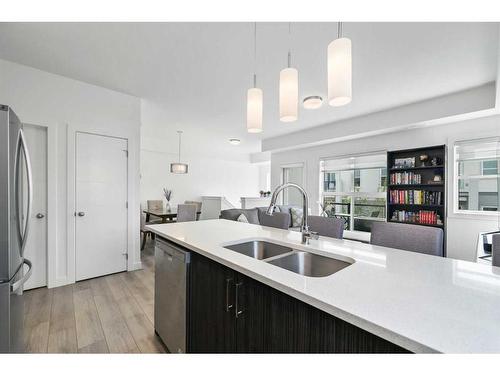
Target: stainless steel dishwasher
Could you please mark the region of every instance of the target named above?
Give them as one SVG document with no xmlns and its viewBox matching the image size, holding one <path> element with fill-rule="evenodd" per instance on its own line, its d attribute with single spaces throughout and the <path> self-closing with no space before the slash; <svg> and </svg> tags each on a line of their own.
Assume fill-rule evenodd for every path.
<svg viewBox="0 0 500 375">
<path fill-rule="evenodd" d="M 182 248 L 164 239 L 157 236 L 155 247 L 155 287 L 154 314 L 155 330 L 163 342 L 171 353 L 182 353 L 186 352 L 187 312 L 187 292 L 190 258 L 190 252 L 186 251 Z"/>
</svg>

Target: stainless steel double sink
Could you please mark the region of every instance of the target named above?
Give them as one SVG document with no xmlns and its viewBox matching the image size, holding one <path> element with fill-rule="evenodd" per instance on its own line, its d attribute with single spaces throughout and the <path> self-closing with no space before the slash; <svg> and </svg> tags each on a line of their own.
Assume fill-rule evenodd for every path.
<svg viewBox="0 0 500 375">
<path fill-rule="evenodd" d="M 314 254 L 289 247 L 261 240 L 250 241 L 224 246 L 225 248 L 256 259 L 261 260 L 273 265 L 301 275 L 312 277 L 323 277 L 328 276 L 352 264 L 354 261 L 351 262 L 334 258 Z"/>
</svg>

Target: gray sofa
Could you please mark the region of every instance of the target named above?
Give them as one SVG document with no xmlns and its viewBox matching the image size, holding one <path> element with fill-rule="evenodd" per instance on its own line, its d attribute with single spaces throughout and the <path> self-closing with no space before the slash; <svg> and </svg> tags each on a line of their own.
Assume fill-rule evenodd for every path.
<svg viewBox="0 0 500 375">
<path fill-rule="evenodd" d="M 262 225 L 284 229 L 288 228 L 295 230 L 300 228 L 292 226 L 291 208 L 295 206 L 283 205 L 279 205 L 276 210 L 277 214 L 268 217 L 266 214 L 267 207 L 261 207 L 250 209 L 233 209 L 223 210 L 219 218 L 236 221 L 241 214 L 244 214 L 248 222 L 252 224 Z M 344 223 L 343 219 L 309 215 L 309 229 L 317 233 L 321 236 L 343 239 Z M 278 217 L 281 215 L 288 215 L 288 217 Z"/>
<path fill-rule="evenodd" d="M 250 224 L 260 224 L 262 215 L 266 214 L 267 207 L 257 207 L 259 208 L 245 209 L 241 209 L 235 208 L 221 211 L 220 218 L 230 220 L 236 221 L 241 214 L 244 214 Z M 279 212 L 286 213 L 290 216 L 290 228 L 292 224 L 291 213 L 290 209 L 294 206 L 288 205 L 277 205 L 275 212 Z"/>
</svg>

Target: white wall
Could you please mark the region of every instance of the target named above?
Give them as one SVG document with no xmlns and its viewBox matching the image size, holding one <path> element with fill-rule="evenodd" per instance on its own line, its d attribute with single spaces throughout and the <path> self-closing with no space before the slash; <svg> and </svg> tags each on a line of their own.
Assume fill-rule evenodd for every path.
<svg viewBox="0 0 500 375">
<path fill-rule="evenodd" d="M 309 195 L 313 214 L 318 214 L 319 190 L 319 162 L 321 158 L 330 157 L 338 157 L 372 152 L 421 147 L 443 144 L 447 144 L 454 139 L 463 137 L 464 139 L 478 137 L 482 135 L 500 135 L 500 115 L 493 116 L 444 125 L 402 131 L 386 134 L 307 148 L 274 153 L 271 156 L 271 185 L 274 189 L 280 182 L 281 166 L 294 163 L 304 163 L 305 167 L 306 183 L 305 187 Z M 498 219 L 483 216 L 461 215 L 452 215 L 452 203 L 448 202 L 447 243 L 448 257 L 474 261 L 477 235 L 480 230 L 492 230 L 499 227 Z M 448 174 L 453 165 L 448 157 Z M 449 198 L 452 185 L 448 178 Z"/>
<path fill-rule="evenodd" d="M 184 175 L 170 174 L 170 163 L 177 160 L 177 154 L 141 149 L 141 202 L 151 199 L 163 199 L 163 187 L 173 190 L 171 205 L 176 205 L 187 200 L 201 200 L 201 196 L 224 196 L 236 207 L 240 207 L 240 198 L 246 196 L 256 197 L 259 193 L 259 186 L 258 167 L 247 162 L 229 161 L 211 158 L 191 157 L 187 154 L 182 161 L 189 164 L 189 173 Z"/>
<path fill-rule="evenodd" d="M 258 164 L 259 176 L 259 192 L 261 191 L 265 191 L 265 192 L 270 190 L 270 183 L 271 183 L 270 179 L 271 165 L 270 161 Z"/>
<path fill-rule="evenodd" d="M 163 187 L 173 190 L 171 205 L 176 205 L 187 200 L 200 200 L 202 196 L 225 196 L 235 207 L 240 207 L 240 198 L 244 196 L 249 197 L 257 197 L 259 193 L 259 168 L 257 164 L 251 163 L 248 145 L 233 146 L 225 139 L 223 143 L 220 136 L 215 137 L 209 127 L 205 127 L 203 123 L 196 124 L 182 124 L 174 123 L 170 120 L 168 110 L 150 101 L 142 99 L 141 104 L 141 202 L 152 199 L 162 199 Z M 189 173 L 185 175 L 170 174 L 170 163 L 178 161 L 178 139 L 177 130 L 182 130 L 181 161 L 189 164 Z"/>
<path fill-rule="evenodd" d="M 83 131 L 129 138 L 129 269 L 140 267 L 139 232 L 139 169 L 140 125 L 140 100 L 134 97 L 10 62 L 0 60 L 0 103 L 11 106 L 23 122 L 49 127 L 49 186 L 53 185 L 53 194 L 49 194 L 49 207 L 56 209 L 47 215 L 49 222 L 49 250 L 53 255 L 53 259 L 49 259 L 49 287 L 58 286 L 74 282 L 74 257 L 68 245 L 68 223 L 72 222 L 73 215 L 67 201 L 67 176 L 74 171 L 73 165 L 67 163 L 68 157 L 68 132 L 71 137 L 72 131 Z"/>
</svg>

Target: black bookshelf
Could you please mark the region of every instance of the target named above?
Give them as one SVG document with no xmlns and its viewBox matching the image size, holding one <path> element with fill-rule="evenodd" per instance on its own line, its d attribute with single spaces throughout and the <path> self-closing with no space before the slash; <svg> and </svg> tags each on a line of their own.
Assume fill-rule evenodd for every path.
<svg viewBox="0 0 500 375">
<path fill-rule="evenodd" d="M 387 189 L 387 221 L 407 224 L 428 226 L 442 228 L 446 234 L 446 145 L 391 151 L 387 153 L 388 182 Z M 421 155 L 427 155 L 427 160 L 421 160 Z M 446 254 L 446 245 L 443 252 Z"/>
</svg>

